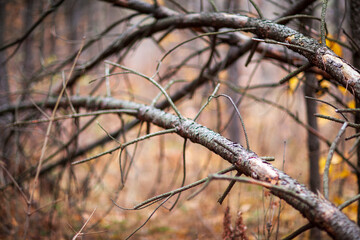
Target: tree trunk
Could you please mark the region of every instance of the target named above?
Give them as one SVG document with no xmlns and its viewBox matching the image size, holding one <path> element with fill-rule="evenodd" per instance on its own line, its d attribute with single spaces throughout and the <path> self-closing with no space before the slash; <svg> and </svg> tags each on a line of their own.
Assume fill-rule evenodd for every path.
<svg viewBox="0 0 360 240">
<path fill-rule="evenodd" d="M 9 94 L 8 96 L 9 88 L 7 75 L 6 62 L 5 64 L 6 58 L 6 51 L 4 50 L 0 52 L 0 87 L 1 91 L 0 98 L 0 106 L 7 105 L 9 102 Z M 5 0 L 0 0 L 0 46 L 4 45 L 5 40 L 4 36 L 5 36 L 6 17 L 5 11 L 6 13 L 6 5 L 7 1 Z"/>
<path fill-rule="evenodd" d="M 307 148 L 308 152 L 309 172 L 309 186 L 311 191 L 315 193 L 320 192 L 321 184 L 321 180 L 319 170 L 320 147 L 320 143 L 318 138 L 312 131 L 308 130 L 307 133 Z M 318 129 L 317 118 L 315 115 L 317 112 L 317 102 L 311 99 L 305 98 L 306 114 L 306 121 L 309 126 L 313 129 L 317 131 Z M 317 84 L 317 80 L 314 73 L 305 72 L 304 97 L 315 97 L 315 93 Z M 320 229 L 316 228 L 312 228 L 310 231 L 310 239 L 314 239 L 321 240 L 321 233 Z M 311 29 L 312 29 L 312 20 L 303 20 L 303 23 Z M 306 30 L 304 27 L 302 30 L 306 35 L 310 35 L 311 30 Z M 310 9 L 305 13 L 312 13 L 314 10 Z"/>
<path fill-rule="evenodd" d="M 320 184 L 321 182 L 319 170 L 320 146 L 319 140 L 317 136 L 313 134 L 309 129 L 307 132 L 307 146 L 308 150 L 309 172 L 309 182 L 310 190 L 315 193 L 320 190 Z M 309 99 L 305 99 L 306 105 L 306 110 L 307 124 L 314 129 L 318 131 L 317 117 L 313 114 L 317 114 L 317 102 L 313 100 Z M 306 72 L 305 75 L 306 81 L 305 79 L 304 96 L 314 97 L 315 94 L 314 87 L 317 83 L 317 78 L 316 80 L 315 74 Z M 314 239 L 321 240 L 321 231 L 317 228 L 312 228 L 310 231 L 310 239 Z"/>
<path fill-rule="evenodd" d="M 350 17 L 350 22 L 352 37 L 359 48 L 360 46 L 360 0 L 351 0 L 350 5 L 351 12 Z M 353 63 L 355 67 L 360 68 L 360 52 L 356 50 L 353 54 Z M 357 148 L 357 166 L 360 166 L 360 145 L 358 145 Z M 360 122 L 360 114 L 356 112 L 355 117 L 355 123 L 359 124 Z M 359 226 L 360 224 L 360 207 L 358 207 L 357 218 L 357 222 Z M 358 173 L 357 177 L 358 191 L 360 194 L 360 175 Z M 360 108 L 360 103 L 359 99 L 355 98 L 356 104 L 356 108 Z M 359 129 L 356 129 L 357 132 L 359 132 Z M 358 205 L 360 206 L 360 199 Z"/>
<path fill-rule="evenodd" d="M 33 46 L 33 37 L 31 33 L 24 41 L 23 52 L 24 50 L 23 69 L 23 73 L 25 77 L 25 79 L 28 79 L 28 75 L 31 74 L 34 68 L 34 62 L 33 53 L 34 55 Z M 26 32 L 33 22 L 33 16 L 35 8 L 34 7 L 34 2 L 36 1 L 30 0 L 26 0 L 25 5 L 25 7 L 23 19 L 23 32 Z M 29 83 L 27 83 L 28 87 Z"/>
<path fill-rule="evenodd" d="M 309 166 L 309 182 L 310 190 L 315 193 L 320 189 L 321 181 L 319 172 L 319 168 L 320 146 L 318 137 L 308 130 L 307 141 L 308 150 Z M 307 122 L 310 127 L 316 130 L 318 130 L 317 118 L 313 115 L 317 113 L 317 103 L 310 99 L 305 99 L 306 104 L 306 108 Z M 305 75 L 306 79 L 306 83 L 304 89 L 305 96 L 312 97 L 316 96 L 314 90 L 317 83 L 317 79 L 313 73 L 306 73 Z"/>
<path fill-rule="evenodd" d="M 6 57 L 6 51 L 0 51 L 0 92 L 1 90 L 0 99 L 0 108 L 9 104 L 9 87 L 7 71 Z M 0 130 L 2 134 L 2 137 L 0 137 L 0 150 L 5 160 L 6 164 L 8 160 L 8 155 L 10 155 L 10 148 L 7 147 L 7 136 L 9 133 L 9 129 L 5 126 L 9 121 L 10 115 L 5 115 L 0 117 Z M 6 22 L 6 8 L 7 0 L 0 0 L 0 46 L 4 45 L 6 30 L 5 32 Z"/>
<path fill-rule="evenodd" d="M 242 128 L 240 124 L 239 120 L 236 114 L 233 114 L 232 118 L 230 119 L 229 126 L 227 130 L 228 133 L 231 140 L 235 142 L 239 142 L 241 141 L 240 137 L 241 137 Z M 229 67 L 227 71 L 228 73 L 227 80 L 235 85 L 237 85 L 239 81 L 239 68 L 237 64 L 234 64 Z M 236 1 L 228 0 L 224 2 L 224 8 L 228 12 L 235 12 L 238 8 L 239 10 L 240 2 L 242 1 Z M 235 102 L 238 97 L 238 94 L 236 94 L 231 90 L 230 89 L 225 93 L 230 96 L 234 101 Z M 234 113 L 234 111 L 233 107 L 231 103 L 228 103 L 228 109 L 230 109 L 230 114 Z"/>
</svg>

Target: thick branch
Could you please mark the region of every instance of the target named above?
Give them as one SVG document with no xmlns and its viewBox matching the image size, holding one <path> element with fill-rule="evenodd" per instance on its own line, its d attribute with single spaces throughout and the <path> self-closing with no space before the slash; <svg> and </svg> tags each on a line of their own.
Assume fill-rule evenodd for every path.
<svg viewBox="0 0 360 240">
<path fill-rule="evenodd" d="M 83 107 L 89 110 L 108 109 L 119 109 L 123 108 L 136 110 L 138 114 L 131 114 L 140 120 L 150 122 L 165 129 L 176 128 L 177 134 L 194 142 L 202 145 L 220 156 L 229 162 L 236 165 L 244 174 L 255 179 L 277 185 L 285 189 L 285 191 L 281 191 L 271 190 L 273 194 L 284 200 L 296 209 L 313 224 L 324 230 L 335 239 L 356 239 L 360 238 L 360 228 L 330 202 L 320 196 L 315 194 L 299 183 L 281 171 L 277 169 L 259 157 L 253 152 L 247 150 L 242 146 L 227 139 L 205 127 L 191 120 L 181 120 L 176 116 L 158 109 L 152 107 L 137 103 L 109 98 L 79 97 L 72 97 L 71 102 L 74 107 Z M 44 106 L 50 108 L 54 106 L 56 101 L 52 99 L 47 102 Z M 63 99 L 60 104 L 61 107 L 68 107 L 68 99 Z M 17 107 L 19 110 L 32 106 L 23 104 Z M 286 190 L 293 192 L 297 197 L 287 194 Z"/>
<path fill-rule="evenodd" d="M 168 8 L 161 6 L 156 7 L 153 5 L 149 3 L 135 0 L 136 1 L 130 0 L 131 1 L 125 0 L 102 0 L 102 1 L 111 3 L 115 6 L 121 7 L 134 10 L 145 14 L 151 14 L 156 18 L 158 19 L 176 15 L 180 14 L 179 13 Z"/>
<path fill-rule="evenodd" d="M 91 69 L 100 62 L 114 53 L 119 51 L 130 45 L 134 41 L 142 37 L 147 37 L 159 32 L 173 27 L 178 28 L 208 27 L 223 28 L 231 28 L 235 29 L 242 28 L 252 28 L 251 32 L 264 39 L 270 39 L 290 45 L 286 46 L 304 56 L 314 65 L 325 71 L 339 84 L 345 87 L 360 100 L 360 74 L 356 69 L 325 46 L 323 46 L 314 39 L 307 37 L 300 33 L 290 28 L 283 25 L 277 24 L 271 21 L 252 18 L 246 16 L 223 13 L 196 13 L 194 14 L 177 15 L 172 17 L 162 19 L 152 24 L 140 27 L 140 28 L 123 35 L 118 41 L 114 43 L 98 56 L 88 63 L 69 80 L 68 85 L 74 83 L 77 78 L 82 75 L 82 71 L 86 71 Z"/>
</svg>

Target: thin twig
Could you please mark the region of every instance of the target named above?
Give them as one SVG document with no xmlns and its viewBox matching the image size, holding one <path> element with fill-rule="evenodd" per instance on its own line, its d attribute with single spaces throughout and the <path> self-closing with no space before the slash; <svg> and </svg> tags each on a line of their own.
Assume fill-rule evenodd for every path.
<svg viewBox="0 0 360 240">
<path fill-rule="evenodd" d="M 130 160 L 127 169 L 126 168 L 126 161 L 124 164 L 124 168 L 125 172 L 121 171 L 121 179 L 122 185 L 123 183 L 124 185 L 130 171 L 131 167 L 134 161 L 139 141 L 137 141 L 136 143 L 135 141 L 135 146 L 134 146 L 132 155 L 130 156 Z M 121 167 L 121 155 L 124 150 L 126 150 L 125 152 L 127 155 L 131 155 L 127 153 L 127 152 L 127 148 L 122 148 L 119 154 L 119 166 L 120 170 L 122 170 Z M 142 131 L 142 128 L 144 123 L 142 120 L 141 122 L 138 130 L 137 139 L 139 139 Z M 148 136 L 150 133 L 149 131 L 149 133 L 147 132 Z M 127 160 L 127 158 L 124 159 Z M 153 136 L 152 134 L 151 136 Z M 160 135 L 161 137 L 161 134 Z"/>
<path fill-rule="evenodd" d="M 316 136 L 330 147 L 332 143 L 328 140 L 316 130 L 311 127 L 300 120 L 298 116 L 290 111 L 286 108 L 283 106 L 264 98 L 260 98 L 255 95 L 249 94 L 250 93 L 245 93 L 246 97 L 248 97 L 256 101 L 265 103 L 270 105 L 282 111 L 283 111 L 291 117 L 297 123 Z M 344 156 L 344 154 L 336 148 L 336 152 L 352 169 L 354 171 L 357 173 L 360 173 L 360 168 L 359 168 L 352 163 L 349 159 Z M 240 92 L 242 91 L 234 90 Z M 343 123 L 341 119 L 340 121 L 342 123 Z M 350 122 L 349 125 L 350 127 Z"/>
<path fill-rule="evenodd" d="M 42 119 L 23 121 L 15 122 L 7 125 L 10 126 L 14 126 L 30 124 L 37 124 L 46 122 L 63 120 L 68 119 L 80 117 L 96 116 L 105 114 L 120 113 L 135 114 L 139 111 L 131 109 L 110 109 L 108 110 L 103 110 L 85 113 L 79 113 L 66 115 L 52 118 L 46 119 Z"/>
<path fill-rule="evenodd" d="M 34 195 L 37 185 L 40 172 L 42 165 L 43 159 L 44 159 L 47 146 L 52 126 L 53 121 L 50 121 L 47 130 L 45 138 L 45 140 L 42 147 L 41 154 L 35 177 L 28 204 L 26 220 L 25 222 L 24 239 L 28 238 L 27 237 L 27 233 L 29 225 L 29 220 L 31 207 Z M 82 47 L 84 44 L 84 38 L 83 41 L 77 56 L 73 64 L 66 82 L 61 91 L 59 95 L 56 103 L 54 109 L 53 109 L 51 118 L 54 118 L 62 97 L 65 91 L 67 82 L 70 78 L 71 77 L 74 70 L 75 66 L 82 51 Z"/>
<path fill-rule="evenodd" d="M 5 167 L 5 163 L 2 161 L 0 161 L 0 166 L 3 170 L 9 177 L 10 179 L 16 187 L 20 193 L 21 195 L 24 199 L 27 204 L 28 200 L 28 199 L 26 195 L 17 182 L 11 174 Z"/>
<path fill-rule="evenodd" d="M 137 205 L 132 209 L 134 210 L 141 209 L 144 205 L 148 206 L 154 203 L 155 202 L 167 197 L 171 195 L 175 195 L 176 194 L 195 187 L 199 185 L 204 183 L 210 179 L 207 177 L 192 183 L 180 188 L 173 190 L 169 192 L 158 195 L 148 199 L 145 201 Z M 223 174 L 237 169 L 233 166 L 230 167 L 225 169 L 218 172 L 218 174 Z"/>
<path fill-rule="evenodd" d="M 360 136 L 360 133 L 355 133 L 357 134 L 354 134 L 350 136 L 345 138 L 346 142 L 347 141 L 351 139 L 356 138 Z M 351 152 L 353 152 L 351 150 L 352 148 L 348 151 Z M 357 142 L 358 144 L 358 141 Z"/>
<path fill-rule="evenodd" d="M 224 175 L 216 174 L 212 174 L 214 175 L 209 175 L 209 179 L 210 181 L 214 179 L 221 180 L 225 180 L 230 181 L 234 180 L 238 182 L 248 183 L 261 186 L 266 188 L 272 191 L 277 191 L 282 192 L 288 195 L 293 197 L 307 205 L 311 205 L 311 203 L 307 201 L 308 200 L 302 197 L 294 191 L 289 190 L 277 185 L 276 185 L 266 182 L 261 181 L 246 177 L 235 177 Z"/>
<path fill-rule="evenodd" d="M 252 38 L 253 41 L 263 42 L 271 44 L 274 44 L 286 46 L 290 48 L 294 48 L 309 52 L 310 53 L 314 54 L 316 53 L 312 50 L 307 48 L 292 44 L 288 43 L 281 42 L 273 40 L 266 39 Z"/>
<path fill-rule="evenodd" d="M 143 74 L 134 70 L 119 64 L 106 60 L 105 62 L 109 64 L 113 65 L 128 71 L 132 73 L 142 77 L 148 80 L 153 84 L 162 92 L 169 103 L 177 115 L 180 119 L 184 119 L 182 115 L 181 115 L 179 111 L 170 97 L 161 85 L 154 80 L 154 79 Z"/>
<path fill-rule="evenodd" d="M 324 115 L 320 114 L 314 114 L 314 116 L 325 119 L 329 120 L 334 122 L 343 123 L 347 122 L 349 127 L 358 128 L 358 129 L 360 128 L 360 124 L 352 123 L 353 122 L 348 122 L 345 120 L 340 119 L 329 116 Z"/>
<path fill-rule="evenodd" d="M 296 231 L 293 232 L 287 236 L 283 238 L 281 239 L 283 240 L 291 240 L 293 239 L 302 233 L 314 227 L 311 223 L 307 223 L 309 224 L 304 225 L 296 230 Z"/>
<path fill-rule="evenodd" d="M 229 184 L 228 186 L 222 195 L 218 200 L 218 203 L 221 205 L 225 199 L 227 195 L 228 195 L 235 184 L 237 182 L 234 180 L 232 180 Z M 243 174 L 239 171 L 238 171 L 235 176 L 238 177 L 239 177 Z"/>
<path fill-rule="evenodd" d="M 354 109 L 336 109 L 336 113 L 337 112 L 341 113 L 339 112 L 345 113 L 343 112 L 347 113 L 349 112 L 353 113 L 360 112 L 360 108 L 356 108 Z"/>
<path fill-rule="evenodd" d="M 181 46 L 187 43 L 197 39 L 200 38 L 207 36 L 222 34 L 230 33 L 234 32 L 245 31 L 254 30 L 254 27 L 248 27 L 244 28 L 241 28 L 229 30 L 224 31 L 210 32 L 204 33 L 194 37 L 182 42 L 171 49 L 162 57 L 158 64 L 157 69 L 159 68 L 160 64 L 168 55 Z"/>
<path fill-rule="evenodd" d="M 185 183 L 186 177 L 186 148 L 187 138 L 184 139 L 183 148 L 183 162 L 182 160 L 183 166 L 183 178 L 182 180 L 181 187 L 183 187 Z M 176 205 L 181 195 L 181 191 L 177 196 L 176 200 L 175 200 L 173 205 L 170 207 L 169 211 L 171 211 Z"/>
<path fill-rule="evenodd" d="M 219 90 L 220 84 L 218 83 L 215 88 L 211 95 L 208 98 L 206 102 L 200 109 L 196 116 L 194 117 L 193 121 L 196 121 L 200 115 L 201 113 L 210 102 L 217 92 Z"/>
<path fill-rule="evenodd" d="M 169 81 L 169 82 L 164 88 L 164 90 L 168 90 L 174 83 L 185 82 L 185 80 L 178 79 L 180 80 L 173 80 Z M 162 93 L 159 93 L 153 100 L 151 104 L 149 105 L 151 106 L 155 106 L 155 105 L 159 99 L 161 97 Z"/>
<path fill-rule="evenodd" d="M 95 212 L 97 208 L 95 208 L 87 220 L 83 225 L 79 231 L 72 239 L 73 240 L 75 240 L 81 233 L 92 217 Z"/>
<path fill-rule="evenodd" d="M 339 205 L 338 208 L 341 210 L 353 203 L 360 199 L 360 194 L 357 195 L 350 199 Z"/>
<path fill-rule="evenodd" d="M 349 121 L 345 115 L 341 113 L 343 112 L 342 111 L 338 111 L 340 110 L 334 105 L 326 101 L 319 99 L 308 96 L 305 96 L 305 98 L 320 102 L 330 106 L 336 110 L 334 111 L 340 113 L 343 118 L 347 121 Z"/>
<path fill-rule="evenodd" d="M 336 146 L 338 143 L 340 139 L 340 138 L 345 131 L 346 127 L 348 126 L 348 122 L 345 122 L 342 126 L 332 144 L 331 144 L 325 166 L 323 180 L 324 195 L 327 200 L 329 197 L 329 170 L 331 162 L 331 160 L 335 151 Z"/>
<path fill-rule="evenodd" d="M 108 154 L 109 154 L 121 148 L 124 148 L 130 145 L 146 139 L 156 136 L 164 134 L 176 132 L 178 130 L 175 128 L 171 128 L 173 129 L 168 129 L 160 131 L 153 133 L 148 134 L 123 144 L 115 147 L 109 150 L 96 155 L 82 160 L 72 162 L 72 165 L 75 165 L 87 162 L 102 156 Z"/>
<path fill-rule="evenodd" d="M 126 240 L 129 239 L 147 223 L 160 207 L 168 201 L 173 195 L 169 195 L 171 196 L 168 196 L 165 200 L 161 202 L 149 216 L 144 223 L 131 233 L 126 239 Z"/>
<path fill-rule="evenodd" d="M 324 46 L 326 46 L 326 30 L 325 26 L 326 22 L 325 23 L 325 18 L 327 7 L 328 0 L 322 0 L 323 5 L 322 3 L 321 16 L 321 29 L 320 27 L 321 35 L 321 44 Z"/>
<path fill-rule="evenodd" d="M 293 15 L 280 18 L 274 21 L 276 23 L 281 24 L 282 22 L 286 22 L 293 19 L 303 19 L 301 18 L 309 19 L 313 19 L 321 21 L 321 18 L 316 17 L 314 16 L 302 14 L 297 14 Z"/>
<path fill-rule="evenodd" d="M 108 132 L 98 121 L 96 121 L 97 125 L 106 133 L 108 137 L 112 139 L 113 141 L 117 143 L 121 146 L 121 143 Z"/>
<path fill-rule="evenodd" d="M 311 67 L 311 65 L 309 62 L 305 64 L 300 67 L 294 71 L 290 73 L 279 81 L 279 83 L 280 85 L 288 81 L 293 77 L 294 77 L 300 73 L 305 71 Z"/>
<path fill-rule="evenodd" d="M 230 101 L 233 106 L 234 110 L 235 109 L 238 116 L 240 120 L 244 133 L 245 140 L 246 142 L 247 150 L 250 150 L 250 147 L 248 137 L 245 126 L 245 124 L 238 109 L 236 105 L 233 101 L 228 95 L 224 94 L 220 94 L 216 96 L 213 97 L 217 98 L 221 96 L 225 97 L 226 98 Z"/>
<path fill-rule="evenodd" d="M 259 16 L 260 19 L 263 19 L 264 18 L 262 13 L 261 12 L 260 8 L 257 6 L 253 0 L 249 0 L 249 1 L 253 6 L 257 12 Z"/>
<path fill-rule="evenodd" d="M 219 12 L 219 11 L 214 1 L 215 0 L 208 0 L 210 4 L 215 12 Z"/>
</svg>

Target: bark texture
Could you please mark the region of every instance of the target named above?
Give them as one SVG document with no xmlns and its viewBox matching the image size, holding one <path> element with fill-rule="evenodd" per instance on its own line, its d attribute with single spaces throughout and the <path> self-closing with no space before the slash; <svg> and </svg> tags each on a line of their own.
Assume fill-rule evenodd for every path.
<svg viewBox="0 0 360 240">
<path fill-rule="evenodd" d="M 176 128 L 176 133 L 181 136 L 201 145 L 207 148 L 238 168 L 242 173 L 254 179 L 280 186 L 285 191 L 271 190 L 273 194 L 284 200 L 296 209 L 313 224 L 326 232 L 335 239 L 360 239 L 360 228 L 330 202 L 321 196 L 314 193 L 283 172 L 277 169 L 267 162 L 263 160 L 255 153 L 247 150 L 239 144 L 235 143 L 215 132 L 189 119 L 181 119 L 176 116 L 153 107 L 137 103 L 109 98 L 83 97 L 71 97 L 71 102 L 74 107 L 82 107 L 88 110 L 107 109 L 129 109 L 138 111 L 133 116 L 140 120 L 150 122 L 165 129 Z M 34 107 L 33 103 L 24 103 L 17 106 L 17 110 L 23 110 Z M 44 104 L 44 107 L 51 108 L 55 105 L 57 99 L 52 99 Z M 15 106 L 0 109 L 0 114 L 15 111 Z M 59 106 L 67 108 L 69 104 L 67 99 L 62 99 Z"/>
<path fill-rule="evenodd" d="M 143 26 L 136 29 L 132 29 L 124 33 L 104 51 L 81 67 L 68 82 L 68 86 L 74 84 L 79 77 L 86 71 L 90 70 L 105 59 L 116 52 L 119 52 L 140 39 L 151 36 L 156 33 L 171 28 L 185 28 L 214 27 L 218 29 L 225 28 L 239 29 L 240 28 L 248 28 L 244 30 L 255 34 L 260 38 L 274 40 L 286 44 L 289 49 L 299 53 L 307 58 L 309 62 L 328 73 L 332 78 L 336 84 L 342 85 L 346 88 L 359 99 L 360 97 L 360 72 L 345 60 L 338 56 L 326 46 L 322 46 L 317 40 L 308 37 L 290 28 L 272 21 L 253 18 L 236 14 L 220 13 L 195 13 L 193 14 L 174 14 L 170 17 L 162 17 L 167 14 L 162 14 L 160 20 L 148 25 Z M 131 8 L 132 1 L 111 1 L 115 4 Z M 63 85 L 59 85 L 55 92 L 59 92 Z M 158 14 L 157 12 L 152 14 Z"/>
</svg>

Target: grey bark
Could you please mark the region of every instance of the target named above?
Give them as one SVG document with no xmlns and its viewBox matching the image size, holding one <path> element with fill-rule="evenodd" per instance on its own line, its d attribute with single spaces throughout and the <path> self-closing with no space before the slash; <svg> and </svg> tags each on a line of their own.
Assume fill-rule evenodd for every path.
<svg viewBox="0 0 360 240">
<path fill-rule="evenodd" d="M 72 106 L 77 107 L 83 107 L 88 110 L 107 109 L 130 109 L 138 111 L 133 116 L 140 120 L 150 122 L 160 127 L 167 129 L 175 128 L 177 134 L 194 142 L 202 145 L 232 164 L 245 175 L 254 179 L 275 185 L 283 190 L 270 189 L 273 194 L 284 200 L 289 204 L 296 209 L 313 224 L 326 232 L 335 239 L 360 239 L 360 228 L 330 202 L 323 197 L 314 193 L 283 172 L 277 169 L 267 162 L 263 160 L 253 152 L 247 150 L 239 144 L 232 141 L 191 120 L 185 119 L 180 119 L 176 116 L 153 107 L 147 106 L 142 104 L 110 98 L 88 97 L 77 97 L 71 97 Z M 56 99 L 51 99 L 43 105 L 51 109 L 56 103 Z M 33 103 L 19 105 L 19 109 L 34 108 Z M 69 105 L 68 99 L 62 99 L 59 106 L 67 108 Z"/>
<path fill-rule="evenodd" d="M 288 47 L 304 56 L 314 65 L 327 72 L 336 83 L 345 87 L 358 98 L 360 98 L 360 73 L 351 65 L 343 59 L 338 56 L 326 47 L 319 44 L 317 40 L 307 37 L 300 33 L 288 27 L 266 20 L 256 19 L 240 15 L 234 15 L 223 13 L 196 13 L 192 14 L 179 15 L 160 20 L 153 24 L 143 26 L 138 29 L 125 32 L 103 52 L 86 63 L 79 69 L 75 72 L 68 82 L 69 87 L 74 84 L 79 77 L 85 72 L 91 70 L 103 60 L 109 56 L 124 49 L 141 38 L 150 36 L 156 33 L 172 27 L 179 28 L 203 27 L 228 28 L 238 29 L 239 28 L 248 28 L 248 31 L 256 34 L 259 38 L 270 39 L 287 44 L 291 44 Z M 55 92 L 61 91 L 62 85 L 56 88 Z"/>
</svg>

